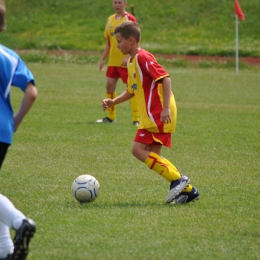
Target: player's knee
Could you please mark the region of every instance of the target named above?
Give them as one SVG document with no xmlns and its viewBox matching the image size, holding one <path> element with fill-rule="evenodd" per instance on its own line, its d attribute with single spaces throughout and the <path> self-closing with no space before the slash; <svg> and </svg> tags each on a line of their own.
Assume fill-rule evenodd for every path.
<svg viewBox="0 0 260 260">
<path fill-rule="evenodd" d="M 110 85 L 106 85 L 106 89 L 108 93 L 112 93 L 115 92 L 115 86 Z"/>
<path fill-rule="evenodd" d="M 137 158 L 138 158 L 138 151 L 133 145 L 132 150 L 132 155 Z"/>
<path fill-rule="evenodd" d="M 138 160 L 143 161 L 144 161 L 143 154 L 142 156 L 142 151 L 136 147 L 134 146 L 133 145 L 132 151 L 132 155 L 138 159 Z"/>
</svg>

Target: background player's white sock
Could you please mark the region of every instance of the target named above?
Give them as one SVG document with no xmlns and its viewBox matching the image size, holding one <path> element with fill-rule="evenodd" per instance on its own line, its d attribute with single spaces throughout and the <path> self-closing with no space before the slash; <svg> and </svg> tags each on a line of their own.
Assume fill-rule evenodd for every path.
<svg viewBox="0 0 260 260">
<path fill-rule="evenodd" d="M 8 254 L 12 254 L 14 249 L 13 241 L 12 240 L 10 236 L 10 232 L 9 227 L 2 222 L 0 220 L 0 258 L 6 258 Z"/>
<path fill-rule="evenodd" d="M 22 223 L 23 219 L 25 219 L 26 218 L 22 212 L 16 209 L 11 201 L 6 197 L 1 194 L 0 195 L 0 221 L 4 224 L 8 226 L 10 228 L 19 229 Z M 1 229 L 0 231 L 1 233 Z"/>
</svg>

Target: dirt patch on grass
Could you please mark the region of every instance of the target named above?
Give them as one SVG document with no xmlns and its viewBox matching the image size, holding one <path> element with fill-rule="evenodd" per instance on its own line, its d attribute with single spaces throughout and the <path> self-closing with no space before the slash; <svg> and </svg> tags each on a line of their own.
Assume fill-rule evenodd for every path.
<svg viewBox="0 0 260 260">
<path fill-rule="evenodd" d="M 177 59 L 182 60 L 183 60 L 194 63 L 207 62 L 217 62 L 222 63 L 226 62 L 231 61 L 235 62 L 235 56 L 234 58 L 230 57 L 209 56 L 189 55 L 183 55 L 165 54 L 157 54 L 156 57 L 164 59 L 173 60 Z M 241 61 L 245 63 L 246 64 L 254 66 L 260 66 L 260 57 L 239 57 L 239 61 Z"/>
<path fill-rule="evenodd" d="M 188 62 L 195 63 L 197 64 L 203 62 L 211 62 L 224 63 L 229 61 L 231 62 L 235 62 L 235 57 L 230 57 L 210 56 L 188 55 L 163 54 L 154 54 L 155 57 L 158 58 L 175 61 L 173 60 L 184 60 Z M 42 52 L 44 52 L 51 55 L 63 56 L 64 55 L 87 56 L 100 56 L 101 58 L 101 52 L 88 51 L 66 50 L 49 50 L 45 51 Z M 256 66 L 260 66 L 260 57 L 239 57 L 239 60 L 248 65 Z M 34 50 L 18 50 L 17 52 L 21 54 L 28 54 Z"/>
</svg>

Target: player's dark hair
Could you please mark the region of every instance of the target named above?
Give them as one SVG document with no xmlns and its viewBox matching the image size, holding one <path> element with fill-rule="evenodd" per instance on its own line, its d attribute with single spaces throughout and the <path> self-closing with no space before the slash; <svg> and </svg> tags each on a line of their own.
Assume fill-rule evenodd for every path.
<svg viewBox="0 0 260 260">
<path fill-rule="evenodd" d="M 138 43 L 140 41 L 141 35 L 140 29 L 137 23 L 129 20 L 128 20 L 126 21 L 125 21 L 116 27 L 115 31 L 115 35 L 116 33 L 120 33 L 123 38 L 128 39 L 131 37 L 134 37 Z"/>
<path fill-rule="evenodd" d="M 1 32 L 6 28 L 5 21 L 5 16 L 6 10 L 4 1 L 0 0 L 0 32 Z"/>
</svg>

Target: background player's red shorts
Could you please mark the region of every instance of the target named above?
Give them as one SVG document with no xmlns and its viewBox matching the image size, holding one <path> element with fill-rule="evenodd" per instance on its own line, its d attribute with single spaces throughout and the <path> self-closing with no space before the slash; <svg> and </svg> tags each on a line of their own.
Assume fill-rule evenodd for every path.
<svg viewBox="0 0 260 260">
<path fill-rule="evenodd" d="M 126 85 L 128 76 L 127 69 L 128 68 L 120 67 L 108 66 L 107 68 L 106 75 L 107 77 L 114 78 L 116 79 L 121 78 L 123 82 L 124 83 L 125 83 Z"/>
<path fill-rule="evenodd" d="M 171 133 L 154 133 L 150 132 L 145 129 L 138 129 L 134 141 L 137 142 L 147 144 L 160 143 L 167 147 L 171 148 Z"/>
</svg>

